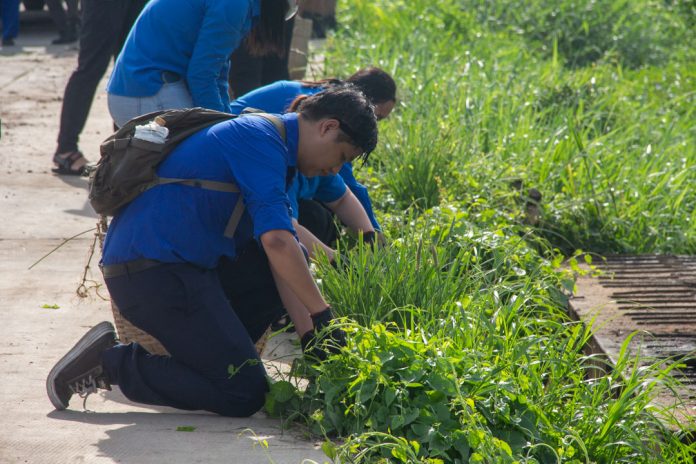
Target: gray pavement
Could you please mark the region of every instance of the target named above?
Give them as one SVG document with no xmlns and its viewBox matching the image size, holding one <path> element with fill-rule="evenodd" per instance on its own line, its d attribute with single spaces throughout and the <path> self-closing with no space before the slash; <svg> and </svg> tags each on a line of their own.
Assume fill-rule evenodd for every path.
<svg viewBox="0 0 696 464">
<path fill-rule="evenodd" d="M 74 398 L 68 411 L 54 411 L 45 393 L 45 377 L 53 365 L 92 325 L 111 318 L 110 305 L 97 268 L 98 252 L 87 273 L 89 296 L 82 299 L 75 294 L 86 266 L 93 235 L 91 231 L 71 240 L 29 270 L 30 266 L 65 239 L 94 228 L 97 219 L 86 199 L 87 179 L 54 176 L 50 171 L 64 86 L 76 62 L 76 47 L 48 45 L 55 34 L 45 22 L 24 27 L 15 48 L 0 49 L 0 116 L 2 127 L 0 142 L 0 428 L 0 463 L 192 463 L 291 463 L 327 461 L 315 442 L 308 441 L 301 428 L 282 431 L 279 422 L 260 413 L 249 419 L 231 419 L 200 412 L 189 412 L 134 404 L 125 399 L 117 389 L 88 397 L 85 412 L 80 398 Z M 102 82 L 79 145 L 91 161 L 97 161 L 99 143 L 110 133 L 111 124 L 106 105 Z M 263 355 L 268 360 L 295 348 L 280 337 L 270 341 Z M 267 361 L 272 369 L 286 367 L 286 363 Z M 192 432 L 176 431 L 180 426 L 194 427 Z"/>
</svg>

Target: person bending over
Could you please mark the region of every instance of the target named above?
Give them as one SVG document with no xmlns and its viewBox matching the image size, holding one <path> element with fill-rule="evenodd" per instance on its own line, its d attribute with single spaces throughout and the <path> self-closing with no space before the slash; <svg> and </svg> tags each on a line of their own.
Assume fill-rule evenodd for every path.
<svg viewBox="0 0 696 464">
<path fill-rule="evenodd" d="M 199 131 L 179 144 L 157 168 L 157 176 L 208 180 L 237 184 L 241 193 L 217 191 L 180 184 L 158 185 L 140 194 L 113 218 L 105 239 L 102 262 L 105 281 L 112 299 L 127 320 L 158 339 L 171 356 L 152 355 L 136 343 L 118 344 L 113 326 L 106 321 L 92 328 L 53 368 L 47 378 L 47 394 L 56 409 L 66 409 L 73 394 L 85 395 L 115 385 L 132 401 L 189 410 L 204 410 L 227 416 L 250 416 L 262 407 L 267 387 L 266 374 L 247 330 L 230 305 L 216 269 L 222 256 L 232 259 L 250 242 L 258 240 L 265 251 L 281 298 L 307 350 L 312 349 L 314 336 L 332 321 L 331 310 L 312 278 L 293 227 L 286 190 L 296 171 L 310 177 L 339 168 L 343 163 L 368 156 L 377 144 L 376 119 L 371 105 L 359 91 L 339 87 L 305 99 L 294 112 L 280 116 L 286 131 L 285 143 L 272 122 L 253 114 L 225 121 Z M 246 208 L 232 239 L 225 236 L 225 230 L 240 194 Z M 345 333 L 334 327 L 328 333 L 338 344 L 345 343 Z"/>
<path fill-rule="evenodd" d="M 183 2 L 176 0 L 150 0 L 134 25 L 116 62 L 107 86 L 109 112 L 118 127 L 134 117 L 157 110 L 199 107 L 226 112 L 230 112 L 228 88 L 229 56 L 247 36 L 247 45 L 257 53 L 283 53 L 285 19 L 295 13 L 296 0 L 190 0 Z"/>
<path fill-rule="evenodd" d="M 350 84 L 358 88 L 374 106 L 378 120 L 388 117 L 396 104 L 396 84 L 391 76 L 382 69 L 375 67 L 368 67 L 358 71 L 345 80 L 333 79 L 328 79 L 317 81 L 279 81 L 252 91 L 234 100 L 230 106 L 232 113 L 239 114 L 247 107 L 259 109 L 271 113 L 281 113 L 293 110 L 292 105 L 298 97 L 316 94 L 324 90 L 338 86 Z M 381 227 L 375 216 L 370 196 L 366 187 L 358 182 L 354 176 L 352 163 L 345 163 L 338 173 L 351 191 L 359 200 L 366 212 L 375 230 L 381 233 Z M 326 216 L 327 210 L 314 201 L 301 201 L 300 206 L 300 224 L 304 218 L 315 218 L 314 222 L 327 223 L 332 222 L 333 218 Z M 321 231 L 316 232 L 321 235 Z"/>
</svg>

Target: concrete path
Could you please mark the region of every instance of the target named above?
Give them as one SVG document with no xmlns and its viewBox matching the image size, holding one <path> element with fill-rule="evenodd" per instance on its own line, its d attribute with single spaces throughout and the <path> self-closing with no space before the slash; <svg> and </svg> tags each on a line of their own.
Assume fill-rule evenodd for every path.
<svg viewBox="0 0 696 464">
<path fill-rule="evenodd" d="M 75 47 L 48 45 L 55 34 L 47 22 L 24 25 L 16 47 L 0 49 L 0 114 L 2 134 L 0 141 L 0 428 L 0 463 L 205 463 L 299 463 L 309 459 L 319 462 L 328 461 L 314 442 L 308 441 L 300 429 L 282 431 L 279 422 L 260 414 L 248 419 L 229 419 L 205 413 L 194 413 L 136 405 L 125 399 L 118 390 L 88 397 L 86 412 L 79 398 L 73 398 L 69 411 L 54 411 L 45 393 L 45 377 L 55 362 L 94 324 L 111 318 L 110 306 L 97 267 L 98 253 L 87 273 L 89 297 L 80 298 L 75 294 L 84 272 L 94 234 L 89 231 L 63 246 L 29 270 L 30 266 L 67 238 L 94 228 L 97 219 L 86 199 L 87 179 L 54 176 L 50 171 L 64 87 L 77 59 Z M 88 159 L 97 161 L 99 143 L 110 133 L 111 124 L 106 105 L 102 82 L 80 144 Z M 287 352 L 289 344 L 286 340 L 279 349 Z M 178 427 L 194 428 L 191 432 L 177 431 Z M 272 340 L 264 353 L 273 351 Z M 269 448 L 260 445 L 266 439 Z"/>
</svg>

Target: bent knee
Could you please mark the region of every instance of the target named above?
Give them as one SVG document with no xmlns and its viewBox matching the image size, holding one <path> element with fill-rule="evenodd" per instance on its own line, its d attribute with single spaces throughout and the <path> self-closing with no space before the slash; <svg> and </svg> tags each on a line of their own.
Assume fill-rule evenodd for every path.
<svg viewBox="0 0 696 464">
<path fill-rule="evenodd" d="M 225 411 L 218 413 L 222 415 L 236 417 L 248 417 L 259 411 L 263 406 L 265 402 L 265 397 L 268 390 L 268 383 L 264 369 L 260 368 L 246 373 L 243 380 L 239 379 L 235 383 L 233 390 L 228 390 L 228 406 Z"/>
</svg>

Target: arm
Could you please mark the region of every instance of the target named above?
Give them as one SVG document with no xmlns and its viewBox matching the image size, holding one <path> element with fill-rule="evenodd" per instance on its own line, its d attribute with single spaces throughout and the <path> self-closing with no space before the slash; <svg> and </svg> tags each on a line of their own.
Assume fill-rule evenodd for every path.
<svg viewBox="0 0 696 464">
<path fill-rule="evenodd" d="M 300 338 L 305 334 L 313 329 L 314 325 L 309 312 L 305 306 L 290 289 L 287 283 L 276 273 L 272 270 L 274 280 L 279 294 L 284 306 L 294 325 L 296 331 Z"/>
<path fill-rule="evenodd" d="M 296 317 L 301 316 L 299 323 L 307 316 L 323 311 L 328 305 L 319 291 L 311 275 L 299 245 L 292 234 L 286 230 L 271 230 L 261 235 L 261 241 L 277 282 L 281 282 L 280 289 L 287 295 L 289 290 L 298 300 L 287 301 L 292 304 L 288 310 L 294 312 L 295 318 L 291 312 L 290 314 L 294 322 Z M 305 316 L 297 309 L 299 301 L 306 309 Z"/>
<path fill-rule="evenodd" d="M 233 50 L 237 48 L 243 38 L 242 31 L 246 30 L 246 25 L 249 12 L 248 2 L 234 2 L 240 4 L 232 8 L 228 3 L 222 2 L 218 5 L 210 6 L 205 13 L 194 49 L 188 65 L 186 80 L 194 105 L 225 112 L 229 112 L 229 97 L 227 93 L 227 74 L 229 57 Z"/>
<path fill-rule="evenodd" d="M 342 222 L 354 232 L 374 232 L 374 229 L 364 209 L 353 193 L 350 190 L 346 190 L 345 194 L 337 200 L 326 204 Z"/>
<path fill-rule="evenodd" d="M 333 261 L 335 251 L 320 240 L 307 229 L 298 223 L 296 219 L 293 218 L 293 226 L 294 226 L 300 241 L 308 250 L 311 259 L 315 259 L 317 251 L 320 250 L 324 252 L 328 257 L 329 261 Z"/>
<path fill-rule="evenodd" d="M 356 197 L 363 207 L 375 230 L 376 231 L 381 232 L 381 228 L 375 217 L 370 197 L 367 188 L 358 182 L 354 176 L 351 163 L 345 163 L 339 172 L 339 176 L 343 179 L 346 185 Z"/>
</svg>

